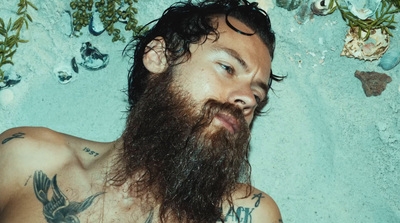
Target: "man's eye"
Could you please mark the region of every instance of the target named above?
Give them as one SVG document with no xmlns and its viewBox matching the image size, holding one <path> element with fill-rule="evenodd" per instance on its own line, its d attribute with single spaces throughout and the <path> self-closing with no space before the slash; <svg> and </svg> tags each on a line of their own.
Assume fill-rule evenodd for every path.
<svg viewBox="0 0 400 223">
<path fill-rule="evenodd" d="M 223 69 L 227 71 L 227 73 L 232 74 L 234 73 L 234 69 L 230 66 L 222 64 L 219 65 L 223 68 Z"/>
<path fill-rule="evenodd" d="M 255 95 L 254 96 L 257 104 L 260 104 L 261 100 L 261 98 L 259 96 Z"/>
</svg>

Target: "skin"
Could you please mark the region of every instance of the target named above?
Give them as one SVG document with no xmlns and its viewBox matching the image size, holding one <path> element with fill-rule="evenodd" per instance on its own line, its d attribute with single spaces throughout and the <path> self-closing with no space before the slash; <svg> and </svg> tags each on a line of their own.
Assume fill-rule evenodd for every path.
<svg viewBox="0 0 400 223">
<path fill-rule="evenodd" d="M 152 220 L 150 216 L 151 210 L 148 205 L 125 190 L 131 181 L 119 187 L 106 185 L 104 180 L 109 169 L 113 157 L 122 144 L 121 139 L 108 143 L 102 143 L 90 141 L 56 132 L 45 128 L 22 127 L 8 130 L 0 135 L 0 196 L 0 222 L 24 222 L 41 223 L 47 222 L 44 216 L 43 205 L 34 194 L 35 171 L 42 171 L 51 180 L 57 175 L 56 183 L 63 196 L 71 202 L 81 202 L 91 198 L 92 202 L 83 210 L 75 215 L 82 222 L 157 222 L 157 209 Z M 212 98 L 224 102 L 231 102 L 242 109 L 248 125 L 252 122 L 255 108 L 259 99 L 263 99 L 266 95 L 262 85 L 267 83 L 271 67 L 271 61 L 268 50 L 257 35 L 249 36 L 240 35 L 227 27 L 218 16 L 220 37 L 215 43 L 211 38 L 201 45 L 195 45 L 191 46 L 192 56 L 188 62 L 177 67 L 178 74 L 174 83 L 191 94 L 193 98 L 199 105 L 207 99 Z M 273 199 L 263 192 L 254 188 L 249 197 L 244 198 L 247 188 L 243 185 L 239 185 L 239 189 L 234 194 L 234 208 L 242 222 L 250 223 L 265 222 L 277 223 L 282 222 L 279 210 Z M 146 67 L 153 75 L 158 75 L 167 69 L 162 37 L 148 45 L 153 49 L 144 56 L 143 60 Z M 229 131 L 234 131 L 234 125 L 225 119 L 216 117 L 210 128 L 225 128 Z M 226 203 L 222 206 L 226 222 L 238 222 Z M 47 194 L 49 200 L 53 197 L 54 185 L 52 184 Z M 238 22 L 236 23 L 246 29 L 244 25 Z M 247 64 L 247 69 L 243 64 Z"/>
</svg>

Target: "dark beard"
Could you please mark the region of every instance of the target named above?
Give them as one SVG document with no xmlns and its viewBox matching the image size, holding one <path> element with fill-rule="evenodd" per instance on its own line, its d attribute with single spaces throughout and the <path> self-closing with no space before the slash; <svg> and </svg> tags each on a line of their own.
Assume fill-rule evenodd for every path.
<svg viewBox="0 0 400 223">
<path fill-rule="evenodd" d="M 232 194 L 241 178 L 243 183 L 250 184 L 250 166 L 248 159 L 250 131 L 246 123 L 241 110 L 232 104 L 210 100 L 205 103 L 201 111 L 195 111 L 195 105 L 188 94 L 171 85 L 170 75 L 164 74 L 154 80 L 150 80 L 147 89 L 129 115 L 126 129 L 123 135 L 124 144 L 118 162 L 119 168 L 115 168 L 114 182 L 122 184 L 134 176 L 136 177 L 130 187 L 136 194 L 149 194 L 160 206 L 160 218 L 161 222 L 171 219 L 180 222 L 215 222 L 222 218 L 221 206 L 223 201 L 227 201 L 232 206 Z M 240 130 L 233 134 L 223 127 L 214 126 L 210 125 L 215 115 L 220 112 L 231 115 L 239 121 Z"/>
</svg>

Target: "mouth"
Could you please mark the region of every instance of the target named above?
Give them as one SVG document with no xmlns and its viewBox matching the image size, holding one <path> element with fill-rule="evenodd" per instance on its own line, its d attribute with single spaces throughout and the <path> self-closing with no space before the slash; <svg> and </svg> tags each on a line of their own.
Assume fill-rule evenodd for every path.
<svg viewBox="0 0 400 223">
<path fill-rule="evenodd" d="M 219 122 L 219 124 L 226 128 L 229 132 L 233 134 L 239 131 L 239 124 L 238 120 L 230 115 L 222 113 L 217 113 L 215 117 Z"/>
</svg>

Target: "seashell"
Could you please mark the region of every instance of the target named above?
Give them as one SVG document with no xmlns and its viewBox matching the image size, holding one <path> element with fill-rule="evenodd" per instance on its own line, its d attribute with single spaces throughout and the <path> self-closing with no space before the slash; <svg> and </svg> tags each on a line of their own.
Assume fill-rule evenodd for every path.
<svg viewBox="0 0 400 223">
<path fill-rule="evenodd" d="M 383 31 L 380 29 L 371 30 L 370 35 L 368 40 L 364 41 L 363 39 L 367 33 L 361 30 L 361 39 L 359 36 L 359 27 L 354 27 L 350 28 L 345 38 L 345 42 L 344 47 L 340 55 L 345 56 L 352 58 L 357 58 L 357 59 L 370 61 L 379 59 L 387 50 L 389 46 L 389 35 L 381 32 Z"/>
<path fill-rule="evenodd" d="M 0 82 L 0 90 L 11 87 L 17 84 L 21 81 L 21 76 L 18 74 L 12 73 L 9 75 L 5 75 L 3 79 L 3 82 Z"/>
<path fill-rule="evenodd" d="M 87 42 L 82 44 L 82 46 L 80 50 L 82 59 L 84 61 L 78 64 L 89 70 L 98 70 L 103 68 L 107 66 L 109 61 L 109 55 L 107 54 L 102 54 L 97 48 L 93 47 L 91 43 Z"/>
<path fill-rule="evenodd" d="M 334 7 L 336 6 L 336 2 L 333 0 L 314 0 L 311 4 L 310 8 L 313 13 L 313 14 L 318 15 L 322 15 L 320 16 L 326 15 L 332 13 L 332 8 Z M 331 9 L 330 7 L 329 9 L 329 5 L 331 4 L 331 1 L 333 1 L 333 5 Z"/>
<path fill-rule="evenodd" d="M 75 73 L 79 73 L 79 68 L 76 61 L 75 57 L 73 57 L 71 61 L 71 64 L 72 68 Z"/>
<path fill-rule="evenodd" d="M 393 68 L 399 64 L 400 62 L 400 50 L 398 49 L 394 50 L 390 50 L 384 54 L 380 60 L 380 64 L 379 62 L 378 66 L 382 67 L 382 69 L 387 70 L 389 70 Z"/>
<path fill-rule="evenodd" d="M 64 10 L 64 12 L 61 19 L 64 20 L 63 23 L 63 25 L 65 21 L 68 21 L 70 25 L 70 27 L 66 29 L 69 29 L 69 31 L 65 30 L 65 34 L 69 36 L 69 37 L 78 36 L 79 36 L 79 32 L 74 30 L 73 19 L 72 12 L 68 10 Z M 67 13 L 67 15 L 64 14 Z M 68 18 L 65 17 L 69 16 L 68 17 Z"/>
<path fill-rule="evenodd" d="M 298 8 L 303 2 L 303 0 L 276 0 L 276 5 L 279 7 L 286 9 L 286 10 L 291 11 Z"/>
<path fill-rule="evenodd" d="M 294 16 L 296 20 L 299 24 L 303 24 L 307 22 L 311 17 L 312 16 L 311 7 L 311 0 L 303 0 L 303 2 L 300 7 L 297 11 L 295 16 Z"/>
<path fill-rule="evenodd" d="M 76 80 L 77 77 L 75 76 L 71 69 L 71 67 L 64 65 L 60 65 L 54 69 L 54 74 L 58 82 L 62 84 L 66 84 L 72 81 Z"/>
<path fill-rule="evenodd" d="M 345 0 L 351 13 L 359 18 L 359 19 L 364 20 L 374 15 L 376 11 L 380 5 L 382 0 Z"/>
<path fill-rule="evenodd" d="M 104 26 L 100 18 L 100 13 L 99 15 L 98 11 L 95 11 L 91 17 L 89 22 L 89 26 L 88 28 L 90 33 L 95 36 L 101 35 L 106 29 L 108 27 L 104 27 Z"/>
</svg>

